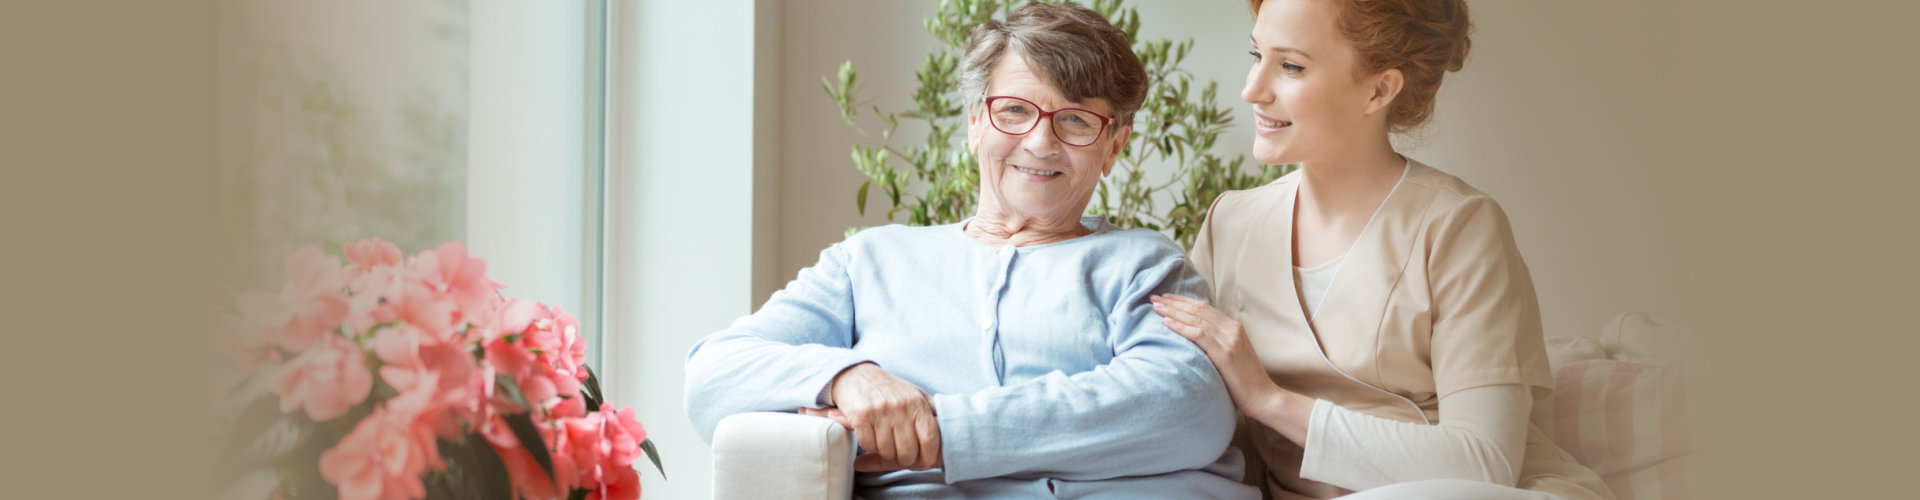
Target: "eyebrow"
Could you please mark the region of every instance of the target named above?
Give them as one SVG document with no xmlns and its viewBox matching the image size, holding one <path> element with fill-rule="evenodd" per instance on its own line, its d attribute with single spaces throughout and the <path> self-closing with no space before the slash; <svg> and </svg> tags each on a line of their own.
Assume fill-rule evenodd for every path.
<svg viewBox="0 0 1920 500">
<path fill-rule="evenodd" d="M 1312 60 L 1313 58 L 1306 52 L 1295 48 L 1280 46 L 1282 47 L 1277 47 L 1269 48 L 1268 51 L 1275 52 L 1296 54 L 1307 60 Z M 1259 42 L 1250 35 L 1249 38 L 1251 43 L 1256 47 L 1260 46 Z"/>
</svg>

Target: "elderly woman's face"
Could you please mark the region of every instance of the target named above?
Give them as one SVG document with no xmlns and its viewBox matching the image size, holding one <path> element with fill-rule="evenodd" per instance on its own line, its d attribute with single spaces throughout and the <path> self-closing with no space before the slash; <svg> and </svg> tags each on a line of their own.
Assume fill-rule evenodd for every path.
<svg viewBox="0 0 1920 500">
<path fill-rule="evenodd" d="M 1025 135 L 1013 135 L 996 129 L 988 116 L 995 111 L 979 104 L 969 116 L 969 143 L 979 162 L 982 204 L 993 204 L 1016 214 L 1034 217 L 1077 217 L 1085 210 L 1099 181 L 1110 169 L 1126 142 L 1131 129 L 1110 122 L 1088 146 L 1074 146 L 1061 142 L 1055 129 L 1068 130 L 1078 122 L 1054 126 L 1053 121 L 1075 119 L 1057 114 L 1039 121 Z M 1034 73 L 1017 52 L 1009 51 L 991 70 L 985 95 L 1018 97 L 1037 106 L 1040 110 L 1015 109 L 1010 112 L 1056 111 L 1063 108 L 1082 108 L 1113 119 L 1111 107 L 1104 99 L 1093 99 L 1086 102 L 1067 101 L 1059 92 Z"/>
</svg>

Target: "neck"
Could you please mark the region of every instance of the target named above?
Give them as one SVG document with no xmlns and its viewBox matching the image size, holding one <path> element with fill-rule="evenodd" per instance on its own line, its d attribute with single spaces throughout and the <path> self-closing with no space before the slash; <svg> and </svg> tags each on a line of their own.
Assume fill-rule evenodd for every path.
<svg viewBox="0 0 1920 500">
<path fill-rule="evenodd" d="M 1371 212 L 1403 174 L 1408 161 L 1393 150 L 1383 135 L 1379 144 L 1359 149 L 1355 154 L 1333 159 L 1301 163 L 1302 180 L 1299 189 L 1302 203 L 1309 203 L 1328 214 L 1344 214 L 1361 211 Z"/>
<path fill-rule="evenodd" d="M 964 230 L 970 237 L 993 246 L 1027 246 L 1057 242 L 1091 234 L 1092 230 L 1080 223 L 1080 214 L 1043 216 L 1015 213 L 983 198 L 974 218 L 966 224 Z"/>
</svg>

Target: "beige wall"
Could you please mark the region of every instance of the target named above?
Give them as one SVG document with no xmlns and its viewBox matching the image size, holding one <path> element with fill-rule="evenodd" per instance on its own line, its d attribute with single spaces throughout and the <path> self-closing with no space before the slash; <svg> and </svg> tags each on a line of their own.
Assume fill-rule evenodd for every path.
<svg viewBox="0 0 1920 500">
<path fill-rule="evenodd" d="M 1549 336 L 1591 334 L 1616 313 L 1637 309 L 1695 320 L 1697 285 L 1692 272 L 1694 241 L 1687 230 L 1693 222 L 1687 180 L 1694 170 L 1675 156 L 1677 144 L 1697 124 L 1681 118 L 1673 52 L 1678 21 L 1670 15 L 1654 15 L 1660 2 L 1540 2 L 1486 1 L 1470 3 L 1478 30 L 1466 68 L 1443 86 L 1436 120 L 1412 155 L 1455 174 L 1495 197 L 1506 208 L 1534 276 Z"/>
<path fill-rule="evenodd" d="M 1414 157 L 1459 176 L 1496 197 L 1507 209 L 1538 286 L 1549 336 L 1592 334 L 1612 315 L 1631 309 L 1689 317 L 1695 282 L 1690 278 L 1687 200 L 1673 173 L 1686 167 L 1672 159 L 1673 138 L 1686 135 L 1688 123 L 1667 119 L 1674 100 L 1661 50 L 1673 38 L 1673 18 L 1651 15 L 1657 2 L 1557 2 L 1471 1 L 1478 30 L 1466 70 L 1450 77 L 1442 92 L 1436 121 L 1404 149 Z M 885 109 L 905 109 L 921 57 L 937 44 L 919 27 L 936 3 L 808 0 L 787 3 L 781 57 L 780 266 L 773 279 L 787 281 L 850 226 L 886 223 L 878 214 L 856 215 L 851 199 L 863 178 L 852 166 L 847 151 L 861 136 L 841 123 L 834 105 L 820 89 L 820 76 L 832 74 L 842 60 L 855 60 L 867 97 Z M 1237 97 L 1248 67 L 1245 37 L 1251 21 L 1242 2 L 1134 1 L 1142 16 L 1142 37 L 1195 37 L 1196 46 L 1186 67 L 1198 77 L 1220 81 L 1223 104 L 1236 111 L 1247 109 Z M 1252 136 L 1242 112 L 1236 128 L 1223 139 L 1221 150 L 1244 155 Z M 861 122 L 870 132 L 878 127 L 871 119 Z"/>
</svg>

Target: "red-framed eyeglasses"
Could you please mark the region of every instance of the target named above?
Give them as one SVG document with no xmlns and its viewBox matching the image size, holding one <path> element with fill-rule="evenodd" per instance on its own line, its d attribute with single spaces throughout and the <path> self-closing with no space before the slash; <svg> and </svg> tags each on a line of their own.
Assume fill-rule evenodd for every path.
<svg viewBox="0 0 1920 500">
<path fill-rule="evenodd" d="M 1034 130 L 1040 120 L 1051 117 L 1050 123 L 1056 139 L 1071 146 L 1081 147 L 1090 145 L 1097 141 L 1100 135 L 1113 119 L 1090 110 L 1078 108 L 1064 108 L 1048 111 L 1025 99 L 1009 96 L 988 96 L 985 100 L 990 122 L 995 129 L 1005 134 L 1017 136 L 1024 135 Z"/>
</svg>

